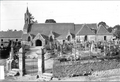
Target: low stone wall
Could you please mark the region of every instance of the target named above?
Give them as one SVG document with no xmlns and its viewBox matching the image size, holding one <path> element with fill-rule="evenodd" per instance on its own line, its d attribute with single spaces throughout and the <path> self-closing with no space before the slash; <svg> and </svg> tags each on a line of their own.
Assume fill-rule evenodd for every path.
<svg viewBox="0 0 120 82">
<path fill-rule="evenodd" d="M 61 62 L 61 63 L 56 60 L 55 61 L 53 67 L 53 76 L 58 78 L 65 77 L 69 77 L 75 75 L 83 75 L 81 74 L 92 72 L 92 73 L 96 71 L 109 70 L 109 69 L 120 68 L 120 62 L 118 60 L 114 60 L 100 61 L 91 62 L 81 63 L 83 61 L 77 61 L 65 62 Z"/>
</svg>

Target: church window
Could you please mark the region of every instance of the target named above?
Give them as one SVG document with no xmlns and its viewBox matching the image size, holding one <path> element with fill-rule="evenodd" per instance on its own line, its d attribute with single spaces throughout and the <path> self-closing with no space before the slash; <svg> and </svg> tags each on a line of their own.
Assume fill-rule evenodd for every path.
<svg viewBox="0 0 120 82">
<path fill-rule="evenodd" d="M 28 38 L 28 41 L 31 41 L 30 35 Z"/>
<path fill-rule="evenodd" d="M 1 42 L 3 42 L 3 39 L 1 39 Z"/>
<path fill-rule="evenodd" d="M 53 37 L 51 35 L 50 37 L 50 41 L 52 42 L 53 41 Z"/>
</svg>

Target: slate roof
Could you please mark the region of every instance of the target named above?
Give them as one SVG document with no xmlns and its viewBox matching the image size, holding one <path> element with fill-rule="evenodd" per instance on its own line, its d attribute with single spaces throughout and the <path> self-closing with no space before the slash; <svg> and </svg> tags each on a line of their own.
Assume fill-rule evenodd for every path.
<svg viewBox="0 0 120 82">
<path fill-rule="evenodd" d="M 71 34 L 74 38 L 76 34 L 79 35 L 96 35 L 94 34 L 103 35 L 108 35 L 112 33 L 110 33 L 104 28 L 103 27 L 103 26 L 98 27 L 97 23 L 86 24 L 82 24 L 66 23 L 36 23 L 31 25 L 30 26 L 28 30 L 28 33 L 34 38 L 38 33 L 42 34 L 40 35 L 44 37 L 42 38 L 48 39 L 49 34 L 50 36 L 51 31 L 52 33 L 55 37 L 57 39 L 66 39 L 66 35 L 67 37 L 69 30 Z M 27 29 L 28 25 L 26 23 L 24 26 L 24 29 Z M 26 36 L 25 34 L 24 38 Z"/>
<path fill-rule="evenodd" d="M 21 38 L 23 32 L 21 31 L 0 31 L 0 38 Z"/>
<path fill-rule="evenodd" d="M 29 40 L 28 39 L 29 34 L 23 34 L 22 36 L 22 40 L 25 41 Z"/>
<path fill-rule="evenodd" d="M 94 29 L 96 29 L 97 31 L 98 27 L 97 23 L 89 23 L 91 24 L 86 24 L 89 28 Z"/>
<path fill-rule="evenodd" d="M 41 33 L 43 35 L 47 36 L 51 33 L 49 32 L 52 31 L 56 38 L 63 38 L 64 39 L 68 33 L 68 30 L 74 29 L 74 23 L 38 23 L 36 24 L 31 25 L 31 29 L 30 27 L 29 31 L 30 29 L 29 33 L 35 35 L 37 35 L 37 33 Z M 24 28 L 25 28 L 25 27 L 24 26 Z"/>
<path fill-rule="evenodd" d="M 98 28 L 97 33 L 97 35 L 112 35 L 112 33 L 109 33 L 107 29 L 102 25 L 101 24 Z"/>
<path fill-rule="evenodd" d="M 84 25 L 83 24 L 81 28 L 77 33 L 77 35 L 95 35 L 95 33 L 85 24 Z"/>
<path fill-rule="evenodd" d="M 75 33 L 74 34 L 78 33 L 78 31 L 82 28 L 83 24 L 75 24 Z"/>
</svg>

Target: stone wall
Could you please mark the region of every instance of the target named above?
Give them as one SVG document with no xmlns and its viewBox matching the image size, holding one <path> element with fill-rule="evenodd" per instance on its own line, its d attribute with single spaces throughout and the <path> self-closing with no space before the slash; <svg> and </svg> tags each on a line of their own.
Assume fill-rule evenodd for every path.
<svg viewBox="0 0 120 82">
<path fill-rule="evenodd" d="M 120 68 L 120 64 L 118 60 L 110 60 L 106 61 L 97 61 L 93 62 L 81 63 L 83 61 L 77 61 L 63 62 L 60 63 L 59 61 L 55 61 L 53 67 L 53 73 L 54 77 L 60 78 L 63 77 L 69 77 L 75 75 L 81 75 L 85 73 L 93 72 L 98 71 L 107 70 L 116 68 Z"/>
</svg>

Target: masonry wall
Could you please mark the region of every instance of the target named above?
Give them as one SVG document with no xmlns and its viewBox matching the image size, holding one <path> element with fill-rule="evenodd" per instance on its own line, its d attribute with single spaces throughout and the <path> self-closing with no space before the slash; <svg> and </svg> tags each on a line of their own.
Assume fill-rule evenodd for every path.
<svg viewBox="0 0 120 82">
<path fill-rule="evenodd" d="M 90 41 L 95 41 L 96 36 L 94 35 L 87 35 L 87 40 Z M 85 35 L 80 35 L 82 36 L 76 36 L 76 40 L 84 41 L 85 37 Z"/>
<path fill-rule="evenodd" d="M 2 39 L 4 43 L 4 41 L 14 40 L 13 41 L 19 40 L 17 41 L 19 41 L 23 40 L 20 38 L 0 38 L 0 44 Z"/>
<path fill-rule="evenodd" d="M 106 36 L 106 40 L 109 41 L 112 39 L 113 35 L 97 35 L 96 38 L 97 36 L 97 41 L 104 41 L 104 36 Z"/>
<path fill-rule="evenodd" d="M 113 35 L 108 35 L 107 38 L 108 42 L 109 41 L 113 39 Z"/>
<path fill-rule="evenodd" d="M 88 35 L 88 41 L 95 41 L 96 37 L 95 35 Z"/>
</svg>

